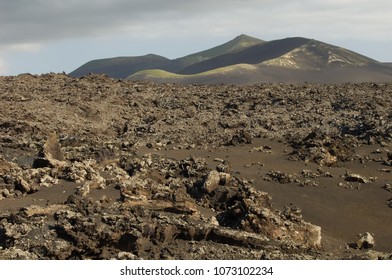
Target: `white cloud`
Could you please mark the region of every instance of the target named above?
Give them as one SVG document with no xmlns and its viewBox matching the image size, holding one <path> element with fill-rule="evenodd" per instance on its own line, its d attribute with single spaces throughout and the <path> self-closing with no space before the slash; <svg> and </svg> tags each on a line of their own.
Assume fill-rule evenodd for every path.
<svg viewBox="0 0 392 280">
<path fill-rule="evenodd" d="M 0 75 L 7 75 L 10 73 L 11 69 L 12 68 L 7 59 L 9 56 L 15 53 L 36 53 L 43 49 L 41 44 L 27 43 L 21 43 L 19 44 L 15 44 L 3 46 L 0 46 Z"/>
<path fill-rule="evenodd" d="M 364 32 L 373 39 L 379 39 L 390 35 L 389 27 L 392 26 L 392 18 L 388 11 L 392 10 L 392 1 L 386 0 L 304 0 L 300 1 L 284 0 L 277 1 L 271 0 L 202 0 L 194 1 L 172 0 L 86 0 L 82 1 L 70 0 L 19 0 L 9 1 L 1 0 L 0 5 L 0 43 L 5 44 L 16 44 L 29 42 L 38 43 L 49 41 L 66 40 L 67 38 L 104 37 L 114 34 L 142 37 L 171 36 L 181 34 L 191 36 L 193 32 L 202 33 L 206 36 L 212 36 L 216 34 L 239 33 L 244 33 L 248 30 L 259 33 L 272 33 L 277 30 L 287 34 L 298 33 L 302 30 L 308 33 L 347 37 L 357 37 L 364 36 Z M 130 35 L 127 31 L 132 31 Z"/>
<path fill-rule="evenodd" d="M 27 52 L 37 52 L 41 50 L 42 49 L 42 45 L 41 44 L 33 43 L 18 43 L 20 44 L 15 44 L 7 46 L 5 49 L 7 51 L 12 52 L 16 51 Z"/>
</svg>

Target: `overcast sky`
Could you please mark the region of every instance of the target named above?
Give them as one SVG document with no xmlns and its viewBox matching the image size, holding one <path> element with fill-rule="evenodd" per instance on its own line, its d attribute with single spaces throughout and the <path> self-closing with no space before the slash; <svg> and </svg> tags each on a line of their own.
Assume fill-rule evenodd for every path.
<svg viewBox="0 0 392 280">
<path fill-rule="evenodd" d="M 153 53 L 174 58 L 206 49 L 225 42 L 241 34 L 245 34 L 267 40 L 298 36 L 312 38 L 353 50 L 380 61 L 392 61 L 392 0 L 201 0 L 32 0 L 0 0 L 0 75 L 14 75 L 22 73 L 70 72 L 91 59 L 120 56 L 133 56 Z"/>
</svg>

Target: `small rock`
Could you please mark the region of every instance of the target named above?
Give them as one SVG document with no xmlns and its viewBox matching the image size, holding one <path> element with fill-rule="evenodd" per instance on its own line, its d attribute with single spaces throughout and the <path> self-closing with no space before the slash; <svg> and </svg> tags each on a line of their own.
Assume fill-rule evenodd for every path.
<svg viewBox="0 0 392 280">
<path fill-rule="evenodd" d="M 15 190 L 13 194 L 13 197 L 16 197 L 14 198 L 22 196 L 24 194 L 19 190 Z"/>
<path fill-rule="evenodd" d="M 51 133 L 48 137 L 48 138 L 39 154 L 38 153 L 38 158 L 34 159 L 33 167 L 37 168 L 46 167 L 62 167 L 65 165 L 64 158 L 59 141 L 59 140 L 56 133 Z"/>
<path fill-rule="evenodd" d="M 356 243 L 357 248 L 360 249 L 368 249 L 374 247 L 375 243 L 374 235 L 372 233 L 366 232 L 362 234 L 357 235 L 359 236 L 359 238 Z"/>
<path fill-rule="evenodd" d="M 138 260 L 139 258 L 135 255 L 129 252 L 125 252 L 121 251 L 123 252 L 119 252 L 117 258 L 119 260 Z"/>
<path fill-rule="evenodd" d="M 392 173 L 392 170 L 390 169 L 380 169 L 377 171 L 381 172 L 386 173 Z"/>
<path fill-rule="evenodd" d="M 349 173 L 347 172 L 345 175 L 345 180 L 351 182 L 368 183 L 371 181 L 363 176 L 357 174 Z"/>
<path fill-rule="evenodd" d="M 10 196 L 10 191 L 8 189 L 5 189 L 1 190 L 1 192 L 2 196 L 6 198 Z"/>
<path fill-rule="evenodd" d="M 15 185 L 16 183 L 15 187 L 16 189 L 21 191 L 23 193 L 30 193 L 31 191 L 31 190 L 30 186 L 28 182 L 22 178 L 18 177 L 16 180 Z"/>
<path fill-rule="evenodd" d="M 307 232 L 305 240 L 305 244 L 310 247 L 319 248 L 322 246 L 321 240 L 322 241 L 321 227 L 305 222 L 304 221 L 303 225 Z"/>
<path fill-rule="evenodd" d="M 295 176 L 278 171 L 277 171 L 272 170 L 267 173 L 267 177 L 264 178 L 264 180 L 269 181 L 274 181 L 278 182 L 282 184 L 292 183 L 295 182 Z"/>
<path fill-rule="evenodd" d="M 300 208 L 293 206 L 285 206 L 285 208 L 283 214 L 285 217 L 292 221 L 301 221 L 302 219 L 302 212 Z"/>
<path fill-rule="evenodd" d="M 230 164 L 223 163 L 221 163 L 217 165 L 216 168 L 217 171 L 220 172 L 226 173 L 230 173 L 231 169 L 229 165 Z"/>
<path fill-rule="evenodd" d="M 54 178 L 50 176 L 47 174 L 45 174 L 40 180 L 40 186 L 41 186 L 45 187 L 50 186 L 54 184 L 55 185 L 59 183 L 59 179 Z"/>
<path fill-rule="evenodd" d="M 214 170 L 212 170 L 208 175 L 208 176 L 203 186 L 205 190 L 209 193 L 210 193 L 218 187 L 221 180 L 220 174 L 218 171 Z"/>
<path fill-rule="evenodd" d="M 215 226 L 219 226 L 219 223 L 215 216 L 213 216 L 209 218 L 208 221 L 210 223 Z"/>
<path fill-rule="evenodd" d="M 230 181 L 231 175 L 227 173 L 220 172 L 219 175 L 220 178 L 219 185 L 223 185 L 223 186 L 227 184 Z"/>
<path fill-rule="evenodd" d="M 392 188 L 391 184 L 387 184 L 389 183 L 385 184 L 385 186 L 383 188 L 388 191 L 391 192 L 392 192 Z"/>
<path fill-rule="evenodd" d="M 58 204 L 54 204 L 46 207 L 42 207 L 37 205 L 31 205 L 24 208 L 22 208 L 22 210 L 27 217 L 29 217 L 37 215 L 45 215 L 52 214 L 57 211 L 60 210 L 64 210 L 68 208 L 68 206 L 66 205 Z"/>
<path fill-rule="evenodd" d="M 78 195 L 85 197 L 89 194 L 90 190 L 90 184 L 91 183 L 87 182 L 85 183 L 79 188 L 78 189 L 76 193 Z"/>
</svg>

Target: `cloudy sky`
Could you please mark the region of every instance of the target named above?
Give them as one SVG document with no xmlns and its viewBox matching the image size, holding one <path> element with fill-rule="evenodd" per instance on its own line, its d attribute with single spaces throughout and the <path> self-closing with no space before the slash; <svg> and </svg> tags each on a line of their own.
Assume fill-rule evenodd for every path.
<svg viewBox="0 0 392 280">
<path fill-rule="evenodd" d="M 176 58 L 194 52 L 200 51 L 225 42 L 241 34 L 245 34 L 267 40 L 298 36 L 312 38 L 351 49 L 380 61 L 392 61 L 392 1 L 387 0 L 155 0 L 0 0 L 0 75 L 15 75 L 21 73 L 69 72 L 91 59 L 119 56 L 131 56 L 155 53 L 171 58 Z"/>
</svg>

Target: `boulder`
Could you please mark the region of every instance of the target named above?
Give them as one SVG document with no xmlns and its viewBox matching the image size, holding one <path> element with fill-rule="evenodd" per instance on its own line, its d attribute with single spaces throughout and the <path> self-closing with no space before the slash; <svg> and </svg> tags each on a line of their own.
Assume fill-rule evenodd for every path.
<svg viewBox="0 0 392 280">
<path fill-rule="evenodd" d="M 22 178 L 21 177 L 17 177 L 15 183 L 15 188 L 23 193 L 31 193 L 32 191 L 32 190 L 28 182 Z"/>
<path fill-rule="evenodd" d="M 365 183 L 369 183 L 370 181 L 370 180 L 363 176 L 357 174 L 349 173 L 347 172 L 345 175 L 345 180 L 349 182 L 354 182 Z"/>
<path fill-rule="evenodd" d="M 218 171 L 214 170 L 211 170 L 206 179 L 203 186 L 204 190 L 206 190 L 207 193 L 210 193 L 218 187 L 221 180 L 220 174 Z"/>
<path fill-rule="evenodd" d="M 76 194 L 82 196 L 82 197 L 86 197 L 90 192 L 90 182 L 85 182 L 84 184 L 77 189 Z"/>
<path fill-rule="evenodd" d="M 51 133 L 48 137 L 46 141 L 38 155 L 38 158 L 35 159 L 33 163 L 33 167 L 35 168 L 50 167 L 62 167 L 65 165 L 64 158 L 59 141 L 59 140 L 56 133 Z"/>
</svg>

